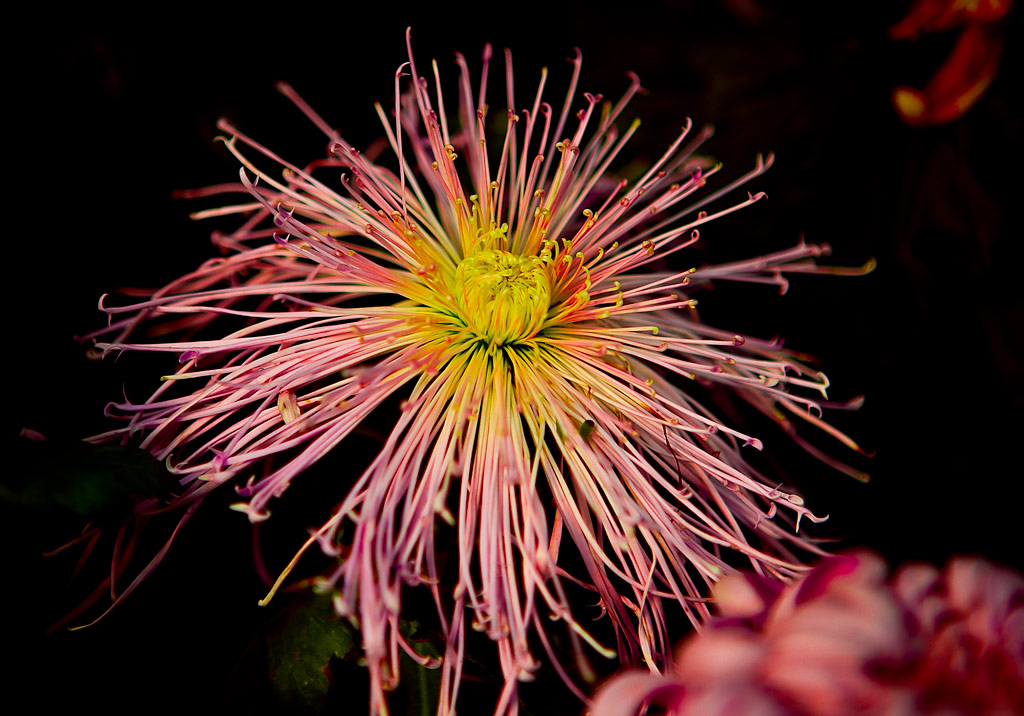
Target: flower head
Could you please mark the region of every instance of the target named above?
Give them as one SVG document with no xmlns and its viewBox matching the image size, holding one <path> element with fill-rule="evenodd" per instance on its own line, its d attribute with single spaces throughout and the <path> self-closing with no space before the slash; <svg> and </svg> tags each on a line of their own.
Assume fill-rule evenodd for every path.
<svg viewBox="0 0 1024 716">
<path fill-rule="evenodd" d="M 673 678 L 637 673 L 624 674 L 610 681 L 596 699 L 593 716 L 633 716 L 645 701 L 656 700 L 677 716 L 747 713 L 822 716 L 918 714 L 988 715 L 1021 713 L 1024 708 L 1024 577 L 976 558 L 955 558 L 942 573 L 927 565 L 906 565 L 888 582 L 884 563 L 875 555 L 864 553 L 830 558 L 789 585 L 755 575 L 728 574 L 713 590 L 720 616 L 705 631 L 683 642 Z"/>
<path fill-rule="evenodd" d="M 373 709 L 385 709 L 382 691 L 396 680 L 399 648 L 422 661 L 403 640 L 398 627 L 403 585 L 423 585 L 432 592 L 446 640 L 440 709 L 447 714 L 458 694 L 467 627 L 484 631 L 497 645 L 505 680 L 496 712 L 515 711 L 517 682 L 532 675 L 541 649 L 570 683 L 547 635 L 549 617 L 564 622 L 581 677 L 590 678 L 583 641 L 602 654 L 664 666 L 671 658 L 664 606 L 675 603 L 695 624 L 709 615 L 700 595 L 731 568 L 729 550 L 762 572 L 787 577 L 803 569 L 791 549 L 817 549 L 792 528 L 811 514 L 801 500 L 747 465 L 740 448 L 760 449 L 761 441 L 725 424 L 675 381 L 726 389 L 795 432 L 785 414 L 801 417 L 854 445 L 818 417 L 828 382 L 778 345 L 706 326 L 696 318 L 693 291 L 713 278 L 785 284 L 784 271 L 811 272 L 824 247 L 805 245 L 730 265 L 675 269 L 662 259 L 696 243 L 701 225 L 761 199 L 761 193 L 721 206 L 720 199 L 770 166 L 759 157 L 752 172 L 706 196 L 699 193 L 719 169 L 694 154 L 711 131 L 691 132 L 690 124 L 646 173 L 632 181 L 612 182 L 605 173 L 638 127 L 635 121 L 621 134 L 615 123 L 640 86 L 636 77 L 616 104 L 587 93 L 577 105 L 578 53 L 564 104 L 557 113 L 544 100 L 547 71 L 527 106 L 517 105 L 507 54 L 507 106 L 495 150 L 485 98 L 490 49 L 476 91 L 461 55 L 458 119 L 446 117 L 436 62 L 437 95 L 419 72 L 410 49 L 409 62 L 396 73 L 394 123 L 377 107 L 396 161 L 377 163 L 354 149 L 287 85 L 280 88 L 329 138 L 328 156 L 304 168 L 282 159 L 223 121 L 227 147 L 241 161 L 240 184 L 195 192 L 247 191 L 248 201 L 199 215 L 244 215 L 242 227 L 213 239 L 225 253 L 138 304 L 103 308 L 112 317 L 102 351 L 155 351 L 179 355 L 181 365 L 147 401 L 112 405 L 129 424 L 98 439 L 124 439 L 134 434 L 181 479 L 182 491 L 167 505 L 151 499 L 138 506 L 141 513 L 195 505 L 219 485 L 232 482 L 251 521 L 267 519 L 270 506 L 303 471 L 341 443 L 392 394 L 402 394 L 401 413 L 369 466 L 298 554 L 315 544 L 338 561 L 320 581 L 340 613 L 358 623 L 371 676 Z M 566 592 L 571 584 L 591 591 L 610 623 L 605 644 L 577 621 Z M 185 332 L 180 340 L 144 343 L 130 340 L 139 323 Z M 213 320 L 237 325 L 220 339 L 199 337 Z M 434 557 L 452 541 L 458 548 L 446 571 Z M 257 163 L 278 164 L 284 173 L 259 169 Z M 574 550 L 574 568 L 561 557 Z"/>
</svg>

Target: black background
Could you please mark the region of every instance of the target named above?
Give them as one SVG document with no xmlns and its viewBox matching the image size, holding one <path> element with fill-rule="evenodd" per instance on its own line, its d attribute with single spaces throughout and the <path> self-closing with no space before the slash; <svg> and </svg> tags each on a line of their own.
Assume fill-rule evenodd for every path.
<svg viewBox="0 0 1024 716">
<path fill-rule="evenodd" d="M 519 103 L 525 104 L 543 63 L 552 69 L 550 101 L 560 103 L 573 45 L 583 50 L 582 90 L 618 97 L 633 69 L 649 91 L 626 114 L 644 118 L 632 151 L 641 161 L 655 160 L 687 116 L 718 131 L 704 150 L 725 162 L 728 177 L 747 171 L 757 152 L 775 151 L 777 165 L 750 189 L 767 191 L 770 200 L 709 227 L 694 263 L 747 256 L 792 245 L 800 234 L 834 248 L 829 264 L 858 265 L 875 256 L 879 269 L 863 278 L 798 277 L 783 298 L 770 289 L 722 284 L 700 304 L 709 323 L 740 332 L 785 336 L 787 345 L 818 356 L 839 400 L 865 394 L 864 409 L 834 419 L 876 455 L 871 461 L 849 456 L 873 481 L 861 485 L 796 453 L 770 432 L 762 436 L 816 512 L 832 516 L 812 534 L 878 550 L 894 563 L 912 559 L 943 563 L 953 554 L 980 554 L 1020 568 L 1020 415 L 1024 405 L 1024 304 L 1020 292 L 1022 128 L 1020 50 L 1013 42 L 1020 12 L 1010 14 L 1003 67 L 991 89 L 961 121 L 914 130 L 900 123 L 888 100 L 895 84 L 921 85 L 949 52 L 956 31 L 911 42 L 890 42 L 885 30 L 903 14 L 905 3 L 761 3 L 761 18 L 744 20 L 715 3 L 663 2 L 606 9 L 558 3 L 431 8 L 279 6 L 272 11 L 158 10 L 37 18 L 8 42 L 6 213 L 6 426 L 36 428 L 52 438 L 75 439 L 105 429 L 102 406 L 125 389 L 137 399 L 150 385 L 130 382 L 138 364 L 91 363 L 74 337 L 102 325 L 97 296 L 130 285 L 158 287 L 209 256 L 209 226 L 189 221 L 190 202 L 170 199 L 173 190 L 233 180 L 236 163 L 213 138 L 221 115 L 298 164 L 323 152 L 323 138 L 272 86 L 285 78 L 357 147 L 380 136 L 371 103 L 393 97 L 393 71 L 404 59 L 404 28 L 410 24 L 421 67 L 433 56 L 452 78 L 451 52 L 461 50 L 475 71 L 484 41 L 514 50 Z M 248 686 L 235 667 L 267 616 L 255 603 L 264 593 L 251 565 L 248 524 L 240 516 L 208 503 L 177 542 L 163 566 L 125 605 L 93 629 L 41 638 L 38 633 L 71 603 L 64 586 L 72 563 L 38 556 L 73 535 L 75 527 L 8 514 L 2 527 L 6 613 L 26 675 L 11 682 L 44 706 L 100 707 L 108 713 L 197 709 Z M 286 553 L 302 542 L 302 529 L 325 516 L 298 516 L 272 534 Z M 504 108 L 500 63 L 492 67 L 492 106 Z M 815 441 L 844 458 L 842 446 Z"/>
</svg>

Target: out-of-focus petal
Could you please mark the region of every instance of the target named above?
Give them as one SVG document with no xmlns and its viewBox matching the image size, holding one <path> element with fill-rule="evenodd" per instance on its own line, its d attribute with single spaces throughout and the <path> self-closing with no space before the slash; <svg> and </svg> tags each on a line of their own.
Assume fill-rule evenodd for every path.
<svg viewBox="0 0 1024 716">
<path fill-rule="evenodd" d="M 983 610 L 991 614 L 994 623 L 999 624 L 1006 620 L 1012 610 L 1024 608 L 1024 579 L 1020 575 L 978 559 L 964 558 L 953 559 L 946 570 L 945 579 L 950 605 L 954 608 L 966 613 Z"/>
<path fill-rule="evenodd" d="M 768 694 L 752 689 L 738 690 L 713 686 L 708 689 L 695 694 L 693 698 L 685 700 L 680 716 L 792 716 L 792 712 Z"/>
<path fill-rule="evenodd" d="M 737 618 L 741 619 L 754 617 L 766 611 L 778 596 L 783 586 L 776 580 L 771 580 L 756 574 L 732 574 L 726 576 L 714 587 L 713 596 L 720 615 L 724 618 Z"/>
<path fill-rule="evenodd" d="M 952 53 L 942 65 L 923 90 L 901 85 L 894 89 L 892 96 L 893 105 L 903 121 L 912 126 L 923 126 L 947 123 L 956 120 L 975 104 L 991 84 L 998 69 L 1003 43 L 1003 36 L 989 25 L 970 25 L 963 30 Z"/>
<path fill-rule="evenodd" d="M 956 0 L 918 0 L 911 8 L 903 19 L 890 29 L 890 36 L 894 39 L 913 39 L 923 32 L 939 32 L 953 28 L 961 24 L 977 24 L 995 21 L 1005 16 L 1012 4 L 1012 0 L 974 0 L 967 2 Z"/>
<path fill-rule="evenodd" d="M 684 689 L 679 683 L 671 679 L 644 672 L 634 671 L 617 676 L 599 691 L 591 706 L 590 716 L 635 716 L 646 702 L 650 702 L 656 699 L 667 705 L 676 704 L 683 697 Z"/>
<path fill-rule="evenodd" d="M 698 639 L 688 640 L 679 651 L 677 667 L 678 673 L 685 674 L 687 679 L 699 683 L 729 683 L 734 685 L 746 681 L 753 683 L 759 676 L 757 670 L 764 657 L 765 646 L 750 630 L 735 628 L 709 629 Z"/>
<path fill-rule="evenodd" d="M 886 571 L 885 563 L 874 555 L 863 553 L 856 555 L 843 555 L 827 558 L 819 566 L 812 570 L 802 579 L 794 597 L 797 604 L 812 600 L 824 594 L 839 581 L 860 583 L 877 584 L 884 579 Z"/>
</svg>

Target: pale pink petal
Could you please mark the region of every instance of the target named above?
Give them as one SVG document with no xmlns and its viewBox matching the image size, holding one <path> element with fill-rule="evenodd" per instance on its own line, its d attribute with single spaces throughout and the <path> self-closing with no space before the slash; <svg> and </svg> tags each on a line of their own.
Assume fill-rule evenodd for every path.
<svg viewBox="0 0 1024 716">
<path fill-rule="evenodd" d="M 667 678 L 642 672 L 629 672 L 617 676 L 598 692 L 590 707 L 590 716 L 636 716 L 643 705 L 657 699 L 667 704 L 677 704 L 683 697 L 684 689 L 676 682 Z"/>
</svg>

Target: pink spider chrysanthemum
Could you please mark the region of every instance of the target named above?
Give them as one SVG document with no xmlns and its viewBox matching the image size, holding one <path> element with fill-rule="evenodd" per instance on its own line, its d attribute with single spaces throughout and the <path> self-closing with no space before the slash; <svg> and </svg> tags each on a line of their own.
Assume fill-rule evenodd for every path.
<svg viewBox="0 0 1024 716">
<path fill-rule="evenodd" d="M 674 603 L 696 624 L 709 616 L 701 597 L 732 566 L 723 551 L 733 550 L 760 572 L 789 578 L 803 569 L 793 549 L 818 551 L 793 528 L 811 514 L 803 502 L 746 464 L 740 448 L 761 442 L 724 424 L 673 381 L 724 387 L 794 432 L 785 415 L 799 416 L 857 447 L 818 417 L 827 382 L 777 345 L 706 326 L 695 317 L 692 291 L 713 278 L 785 284 L 781 273 L 825 271 L 812 263 L 826 248 L 806 244 L 753 260 L 701 269 L 651 271 L 652 264 L 697 242 L 699 226 L 759 200 L 760 193 L 717 209 L 716 201 L 766 170 L 771 158 L 709 196 L 698 193 L 717 170 L 693 154 L 711 132 L 685 130 L 649 170 L 633 182 L 611 182 L 604 174 L 638 126 L 620 133 L 614 123 L 640 87 L 636 77 L 614 105 L 588 93 L 576 108 L 580 58 L 576 55 L 568 93 L 559 112 L 543 102 L 546 70 L 527 109 L 515 103 L 510 56 L 506 54 L 507 119 L 495 152 L 488 147 L 485 96 L 489 49 L 476 91 L 461 55 L 458 122 L 446 118 L 436 63 L 437 95 L 417 70 L 411 50 L 395 78 L 395 125 L 377 108 L 397 161 L 391 169 L 362 156 L 286 85 L 280 88 L 329 138 L 329 155 L 305 168 L 289 163 L 222 121 L 228 148 L 242 162 L 241 183 L 195 193 L 248 190 L 251 202 L 203 213 L 245 215 L 243 226 L 214 240 L 225 253 L 134 306 L 103 307 L 112 319 L 102 351 L 166 351 L 183 363 L 146 402 L 112 405 L 129 423 L 97 440 L 144 436 L 142 444 L 181 478 L 182 492 L 170 501 L 143 501 L 139 514 L 194 506 L 219 485 L 232 482 L 251 521 L 263 520 L 294 478 L 346 439 L 387 397 L 402 391 L 401 413 L 375 458 L 298 554 L 315 544 L 338 561 L 319 581 L 341 614 L 358 623 L 371 679 L 371 709 L 385 711 L 383 691 L 396 682 L 399 649 L 422 662 L 398 632 L 403 585 L 423 585 L 432 592 L 446 640 L 439 714 L 452 711 L 459 691 L 467 627 L 484 631 L 497 645 L 505 680 L 495 713 L 516 713 L 517 683 L 537 670 L 540 650 L 578 694 L 547 636 L 551 616 L 565 624 L 582 678 L 589 676 L 582 643 L 607 656 L 667 669 L 672 654 L 664 607 Z M 239 321 L 237 329 L 220 339 L 129 343 L 140 323 L 170 317 L 168 328 L 195 330 L 226 316 Z M 615 644 L 604 644 L 574 617 L 565 589 L 569 582 L 593 591 L 608 619 Z M 450 540 L 458 545 L 451 570 L 442 574 L 434 555 Z M 569 542 L 578 554 L 571 574 L 560 557 Z M 256 160 L 284 166 L 283 175 L 257 169 Z M 155 565 L 163 551 L 121 595 L 127 594 Z M 409 93 L 401 90 L 406 68 L 414 78 Z"/>
</svg>

